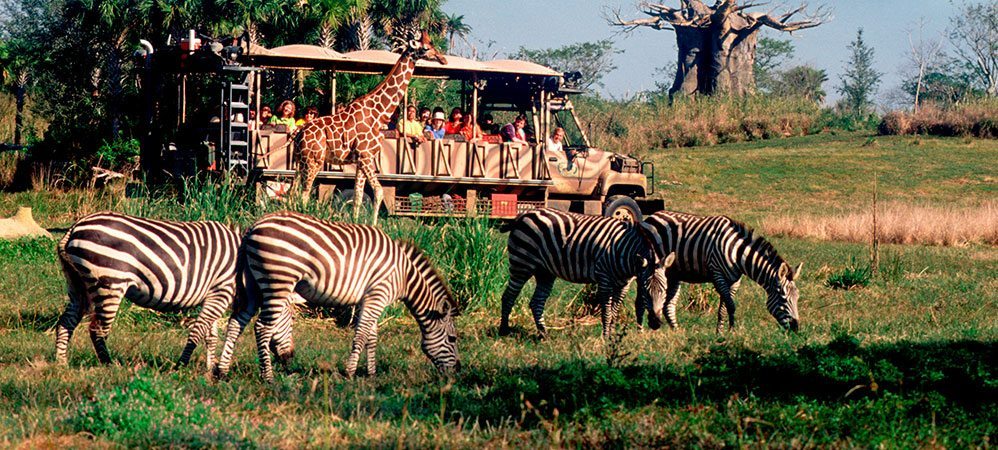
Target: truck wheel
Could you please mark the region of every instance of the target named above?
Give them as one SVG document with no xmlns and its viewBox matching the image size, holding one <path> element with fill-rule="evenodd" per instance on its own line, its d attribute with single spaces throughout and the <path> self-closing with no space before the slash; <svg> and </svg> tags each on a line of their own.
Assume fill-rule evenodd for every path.
<svg viewBox="0 0 998 450">
<path fill-rule="evenodd" d="M 641 222 L 643 219 L 640 208 L 634 199 L 624 195 L 610 196 L 605 203 L 604 212 L 604 217 L 612 217 L 621 220 L 633 223 Z"/>
</svg>

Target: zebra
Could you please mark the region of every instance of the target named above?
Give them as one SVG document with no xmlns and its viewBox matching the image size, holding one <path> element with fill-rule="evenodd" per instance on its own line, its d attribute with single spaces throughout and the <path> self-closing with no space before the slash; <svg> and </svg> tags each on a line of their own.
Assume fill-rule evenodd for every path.
<svg viewBox="0 0 998 450">
<path fill-rule="evenodd" d="M 368 375 L 375 375 L 378 318 L 392 301 L 401 298 L 415 319 L 422 333 L 422 350 L 439 371 L 446 372 L 460 369 L 453 318 L 459 312 L 457 303 L 449 288 L 424 254 L 411 243 L 394 241 L 381 229 L 371 226 L 326 221 L 293 212 L 280 212 L 264 216 L 250 227 L 243 239 L 238 262 L 238 293 L 228 325 L 225 344 L 213 375 L 223 378 L 229 370 L 235 343 L 249 321 L 259 311 L 255 329 L 261 375 L 265 381 L 272 382 L 274 378 L 269 348 L 282 362 L 291 359 L 294 349 L 291 334 L 292 319 L 287 312 L 289 295 L 297 293 L 315 306 L 356 306 L 352 348 L 346 364 L 346 375 L 352 378 L 356 371 L 361 352 L 366 350 Z"/>
<path fill-rule="evenodd" d="M 639 220 L 634 224 L 611 218 L 570 213 L 548 208 L 539 208 L 522 213 L 504 229 L 510 232 L 507 245 L 510 277 L 502 299 L 502 313 L 499 335 L 510 334 L 509 318 L 519 294 L 527 280 L 534 276 L 537 285 L 529 304 L 536 327 L 542 339 L 546 334 L 543 311 L 556 277 L 574 283 L 596 283 L 601 310 L 604 339 L 608 339 L 624 292 L 631 279 L 639 277 L 637 301 L 654 311 L 661 311 L 664 296 L 649 295 L 663 290 L 649 290 L 655 270 L 669 266 L 676 256 L 671 254 L 663 258 L 656 250 L 662 247 L 653 242 L 654 232 Z"/>
<path fill-rule="evenodd" d="M 645 221 L 656 230 L 656 241 L 664 246 L 663 251 L 676 252 L 676 262 L 666 270 L 665 318 L 671 328 L 677 328 L 676 303 L 680 289 L 680 282 L 695 283 L 712 283 L 720 296 L 716 332 L 724 331 L 724 315 L 728 316 L 729 327 L 735 327 L 735 307 L 734 296 L 740 285 L 742 275 L 746 275 L 767 291 L 767 309 L 782 327 L 796 332 L 799 326 L 798 301 L 799 294 L 795 282 L 800 276 L 803 263 L 793 268 L 781 257 L 770 243 L 747 226 L 726 216 L 702 216 L 678 212 L 660 211 L 649 216 Z M 643 304 L 636 304 L 637 323 L 642 323 L 644 311 Z"/>
<path fill-rule="evenodd" d="M 59 242 L 57 252 L 66 282 L 69 301 L 56 326 L 56 361 L 61 364 L 68 363 L 67 350 L 71 336 L 84 314 L 93 311 L 90 327 L 90 335 L 98 360 L 103 364 L 112 363 L 105 341 L 110 331 L 123 298 L 128 298 L 133 304 L 162 312 L 182 311 L 201 306 L 201 310 L 190 330 L 188 340 L 177 364 L 186 365 L 196 347 L 205 340 L 208 369 L 212 368 L 216 339 L 213 327 L 231 303 L 235 294 L 236 256 L 239 244 L 239 231 L 219 222 L 176 222 L 147 219 L 109 212 L 88 215 L 76 222 Z"/>
</svg>

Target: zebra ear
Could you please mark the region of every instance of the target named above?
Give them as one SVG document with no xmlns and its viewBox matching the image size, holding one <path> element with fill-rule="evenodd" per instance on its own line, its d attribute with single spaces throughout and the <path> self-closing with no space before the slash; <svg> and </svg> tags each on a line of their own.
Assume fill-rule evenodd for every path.
<svg viewBox="0 0 998 450">
<path fill-rule="evenodd" d="M 667 268 L 671 266 L 675 263 L 676 258 L 676 254 L 675 252 L 671 252 L 665 257 L 660 266 L 662 268 Z"/>
<path fill-rule="evenodd" d="M 790 278 L 791 280 L 792 281 L 799 278 L 800 277 L 801 269 L 802 271 L 803 262 L 802 262 L 798 264 L 798 265 L 793 271 Z"/>
</svg>

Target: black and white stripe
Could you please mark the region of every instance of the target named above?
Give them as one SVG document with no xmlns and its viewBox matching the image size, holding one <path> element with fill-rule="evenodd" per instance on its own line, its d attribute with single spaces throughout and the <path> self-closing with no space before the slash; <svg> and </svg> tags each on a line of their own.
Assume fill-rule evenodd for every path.
<svg viewBox="0 0 998 450">
<path fill-rule="evenodd" d="M 162 312 L 175 312 L 202 306 L 179 361 L 186 364 L 197 345 L 206 340 L 208 367 L 212 366 L 216 337 L 212 327 L 230 305 L 235 294 L 235 270 L 239 239 L 238 232 L 223 224 L 215 222 L 173 222 L 145 219 L 114 213 L 98 213 L 86 217 L 75 223 L 59 243 L 58 252 L 67 285 L 69 302 L 56 327 L 56 360 L 61 363 L 67 362 L 67 347 L 72 334 L 84 314 L 93 310 L 90 333 L 98 358 L 104 365 L 111 362 L 105 341 L 114 321 L 122 299 L 127 298 L 136 305 Z"/>
<path fill-rule="evenodd" d="M 457 304 L 448 288 L 427 258 L 411 244 L 395 242 L 379 228 L 363 225 L 330 222 L 295 213 L 283 212 L 268 215 L 256 222 L 245 234 L 239 258 L 239 295 L 234 305 L 223 350 L 215 374 L 222 377 L 228 372 L 236 340 L 252 317 L 260 312 L 255 328 L 261 372 L 264 380 L 273 381 L 271 351 L 284 360 L 294 354 L 291 339 L 291 316 L 288 312 L 289 297 L 297 292 L 310 304 L 320 306 L 356 306 L 354 341 L 346 366 L 348 376 L 354 376 L 362 350 L 366 350 L 368 374 L 374 375 L 378 318 L 391 302 L 401 298 L 415 318 L 422 333 L 422 349 L 438 369 L 446 370 L 459 367 L 453 318 L 458 312 Z"/>
<path fill-rule="evenodd" d="M 643 224 L 631 224 L 612 218 L 569 213 L 547 208 L 541 208 L 522 213 L 509 226 L 508 253 L 510 278 L 502 298 L 502 315 L 499 334 L 504 335 L 510 333 L 509 318 L 519 294 L 528 279 L 535 278 L 536 288 L 529 304 L 536 326 L 542 337 L 546 332 L 543 315 L 544 306 L 556 278 L 575 283 L 595 283 L 602 310 L 603 337 L 608 337 L 617 314 L 622 296 L 631 279 L 638 277 L 638 302 L 650 302 L 649 307 L 661 309 L 662 300 L 656 301 L 650 298 L 647 290 L 654 271 L 671 263 L 672 255 L 666 258 L 657 253 L 653 238 L 655 234 Z"/>
<path fill-rule="evenodd" d="M 733 327 L 736 307 L 733 299 L 744 273 L 767 291 L 767 309 L 782 326 L 795 331 L 799 324 L 797 303 L 799 294 L 794 281 L 799 277 L 802 264 L 793 269 L 787 264 L 768 241 L 743 224 L 724 216 L 702 216 L 661 210 L 644 220 L 655 229 L 664 251 L 677 253 L 676 261 L 666 272 L 666 320 L 672 328 L 677 327 L 676 306 L 681 282 L 694 283 L 712 283 L 720 296 L 716 329 L 721 332 L 724 327 L 724 315 L 728 316 L 729 325 Z M 641 323 L 643 312 L 642 305 L 637 305 L 637 321 Z"/>
</svg>

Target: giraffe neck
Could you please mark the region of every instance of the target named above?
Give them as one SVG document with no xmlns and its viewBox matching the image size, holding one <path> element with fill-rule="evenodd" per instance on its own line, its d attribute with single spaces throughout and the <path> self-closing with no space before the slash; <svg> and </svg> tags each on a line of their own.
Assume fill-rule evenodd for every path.
<svg viewBox="0 0 998 450">
<path fill-rule="evenodd" d="M 367 118 L 383 125 L 388 123 L 391 116 L 399 105 L 406 91 L 414 71 L 416 60 L 407 50 L 400 57 L 395 65 L 388 74 L 385 80 L 366 95 L 376 102 L 374 109 L 368 113 L 374 115 Z"/>
</svg>

